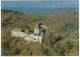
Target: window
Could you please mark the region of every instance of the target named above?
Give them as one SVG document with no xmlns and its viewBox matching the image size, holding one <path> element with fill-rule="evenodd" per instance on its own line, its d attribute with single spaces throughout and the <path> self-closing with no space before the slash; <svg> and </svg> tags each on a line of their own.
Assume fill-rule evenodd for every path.
<svg viewBox="0 0 80 57">
<path fill-rule="evenodd" d="M 36 40 L 35 37 L 34 40 Z"/>
</svg>

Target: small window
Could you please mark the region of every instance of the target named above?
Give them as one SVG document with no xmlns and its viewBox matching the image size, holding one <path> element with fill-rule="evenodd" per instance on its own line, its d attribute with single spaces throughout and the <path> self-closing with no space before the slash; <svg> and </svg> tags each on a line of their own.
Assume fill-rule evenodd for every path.
<svg viewBox="0 0 80 57">
<path fill-rule="evenodd" d="M 35 37 L 34 40 L 36 40 Z"/>
</svg>

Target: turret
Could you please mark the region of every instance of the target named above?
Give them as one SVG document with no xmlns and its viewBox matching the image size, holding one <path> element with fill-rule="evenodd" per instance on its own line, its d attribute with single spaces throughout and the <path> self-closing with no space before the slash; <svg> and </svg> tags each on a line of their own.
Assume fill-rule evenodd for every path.
<svg viewBox="0 0 80 57">
<path fill-rule="evenodd" d="M 39 27 L 38 23 L 34 29 L 34 34 L 40 34 L 42 31 L 43 30 Z"/>
</svg>

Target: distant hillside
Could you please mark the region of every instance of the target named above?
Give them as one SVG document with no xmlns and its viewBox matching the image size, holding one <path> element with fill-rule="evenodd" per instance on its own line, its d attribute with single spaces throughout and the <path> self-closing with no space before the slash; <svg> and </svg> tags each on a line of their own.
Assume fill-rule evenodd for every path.
<svg viewBox="0 0 80 57">
<path fill-rule="evenodd" d="M 37 12 L 31 14 L 39 15 L 48 16 L 54 15 L 58 13 L 67 12 L 72 12 L 73 11 L 78 12 L 78 8 L 54 8 L 56 9 L 51 9 L 41 10 Z"/>
</svg>

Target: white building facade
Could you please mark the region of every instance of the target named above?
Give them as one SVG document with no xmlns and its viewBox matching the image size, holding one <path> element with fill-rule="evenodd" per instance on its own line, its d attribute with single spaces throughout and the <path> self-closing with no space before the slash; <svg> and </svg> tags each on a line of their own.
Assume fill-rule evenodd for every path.
<svg viewBox="0 0 80 57">
<path fill-rule="evenodd" d="M 42 33 L 42 29 L 40 28 L 41 29 L 37 28 L 34 28 L 34 33 L 29 34 L 25 33 L 20 30 L 16 30 L 12 29 L 11 31 L 11 35 L 16 37 L 20 37 L 23 38 L 29 42 L 31 41 L 34 42 L 38 42 L 42 43 L 42 42 L 45 37 L 43 36 L 46 36 Z M 34 35 L 36 34 L 41 34 L 39 35 Z M 17 27 L 17 29 L 18 29 L 18 28 Z"/>
</svg>

